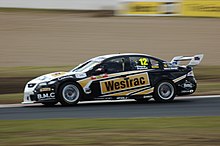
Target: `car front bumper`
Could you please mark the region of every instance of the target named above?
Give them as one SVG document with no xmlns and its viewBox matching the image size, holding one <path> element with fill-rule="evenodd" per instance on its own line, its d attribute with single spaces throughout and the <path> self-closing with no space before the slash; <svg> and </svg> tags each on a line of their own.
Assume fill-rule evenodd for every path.
<svg viewBox="0 0 220 146">
<path fill-rule="evenodd" d="M 32 83 L 27 83 L 24 90 L 24 95 L 22 104 L 26 104 L 39 103 L 45 102 L 56 101 L 55 92 L 54 88 L 50 87 L 43 85 L 45 86 L 41 86 L 38 84 L 36 84 L 32 87 L 31 87 L 28 85 Z"/>
</svg>

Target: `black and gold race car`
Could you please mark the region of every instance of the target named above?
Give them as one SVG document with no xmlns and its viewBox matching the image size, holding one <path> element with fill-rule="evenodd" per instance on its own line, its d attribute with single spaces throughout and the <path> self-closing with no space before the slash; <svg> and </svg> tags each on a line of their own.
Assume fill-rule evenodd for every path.
<svg viewBox="0 0 220 146">
<path fill-rule="evenodd" d="M 173 58 L 171 62 L 165 61 L 146 54 L 127 53 L 125 54 L 114 54 L 101 56 L 93 58 L 79 65 L 70 71 L 68 72 L 57 72 L 40 76 L 28 82 L 25 87 L 23 103 L 42 103 L 46 105 L 53 105 L 59 102 L 63 105 L 72 105 L 76 104 L 80 101 L 99 100 L 110 100 L 133 99 L 137 100 L 139 102 L 145 102 L 151 98 L 153 98 L 158 102 L 171 102 L 177 94 L 178 96 L 191 94 L 195 91 L 197 86 L 193 71 L 193 67 L 201 62 L 204 54 L 197 55 L 190 57 L 178 56 Z M 186 66 L 179 64 L 184 61 L 190 61 Z"/>
</svg>

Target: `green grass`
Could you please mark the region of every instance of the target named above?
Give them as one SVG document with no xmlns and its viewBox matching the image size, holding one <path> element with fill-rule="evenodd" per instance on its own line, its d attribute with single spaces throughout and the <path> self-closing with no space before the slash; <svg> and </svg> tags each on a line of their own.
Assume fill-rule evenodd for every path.
<svg viewBox="0 0 220 146">
<path fill-rule="evenodd" d="M 29 66 L 22 67 L 24 66 L 20 67 L 0 67 L 0 76 L 1 78 L 8 77 L 33 77 L 48 73 L 60 71 L 68 71 L 74 68 L 74 66 L 54 66 L 50 67 L 46 66 L 42 67 L 34 66 L 35 67 Z"/>
<path fill-rule="evenodd" d="M 21 103 L 23 100 L 23 93 L 18 93 L 14 94 L 0 94 L 0 104 L 8 104 L 17 103 Z"/>
<path fill-rule="evenodd" d="M 197 83 L 198 85 L 197 89 L 195 93 L 197 95 L 201 95 L 220 94 L 220 89 L 219 91 L 220 87 L 220 82 L 206 82 L 200 81 Z"/>
<path fill-rule="evenodd" d="M 198 66 L 194 68 L 194 72 L 197 79 L 200 80 L 206 81 L 211 80 L 216 82 L 220 82 L 220 66 Z"/>
<path fill-rule="evenodd" d="M 69 119 L 23 120 L 4 120 L 0 121 L 0 145 L 110 145 L 124 145 L 122 146 L 137 145 L 191 145 L 220 145 L 220 117 L 179 117 L 177 118 L 145 118 L 123 119 Z"/>
</svg>

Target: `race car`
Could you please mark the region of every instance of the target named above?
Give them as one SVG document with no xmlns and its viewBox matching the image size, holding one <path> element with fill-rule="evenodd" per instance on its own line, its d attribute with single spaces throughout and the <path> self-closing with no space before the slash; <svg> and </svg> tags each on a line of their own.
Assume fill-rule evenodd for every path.
<svg viewBox="0 0 220 146">
<path fill-rule="evenodd" d="M 80 101 L 101 100 L 111 100 L 134 99 L 139 102 L 145 102 L 152 98 L 158 102 L 172 102 L 176 96 L 191 94 L 195 92 L 197 85 L 196 80 L 194 76 L 193 69 L 194 66 L 199 64 L 203 58 L 203 54 L 196 55 L 191 57 L 178 56 L 173 58 L 171 62 L 168 62 L 163 60 L 146 54 L 130 53 L 125 53 L 123 54 L 113 54 L 100 56 L 90 59 L 67 72 L 57 72 L 43 75 L 32 80 L 27 83 L 24 90 L 24 94 L 23 103 L 41 103 L 48 106 L 52 106 L 59 102 L 64 106 L 75 105 Z M 181 64 L 185 61 L 188 61 L 187 65 Z"/>
</svg>

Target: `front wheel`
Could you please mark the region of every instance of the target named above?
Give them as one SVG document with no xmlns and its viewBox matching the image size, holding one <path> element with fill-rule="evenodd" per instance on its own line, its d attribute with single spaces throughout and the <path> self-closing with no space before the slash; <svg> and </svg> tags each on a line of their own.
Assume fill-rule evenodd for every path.
<svg viewBox="0 0 220 146">
<path fill-rule="evenodd" d="M 60 103 L 65 106 L 72 105 L 73 105 L 77 104 L 80 98 L 82 93 L 81 94 L 81 89 L 77 84 L 73 83 L 65 83 L 62 85 L 61 86 L 59 91 Z"/>
<path fill-rule="evenodd" d="M 154 93 L 154 97 L 155 101 L 160 102 L 169 102 L 173 101 L 173 98 L 174 100 L 176 94 L 176 90 L 175 86 L 172 82 L 168 81 L 162 81 L 158 83 L 155 88 Z"/>
</svg>

